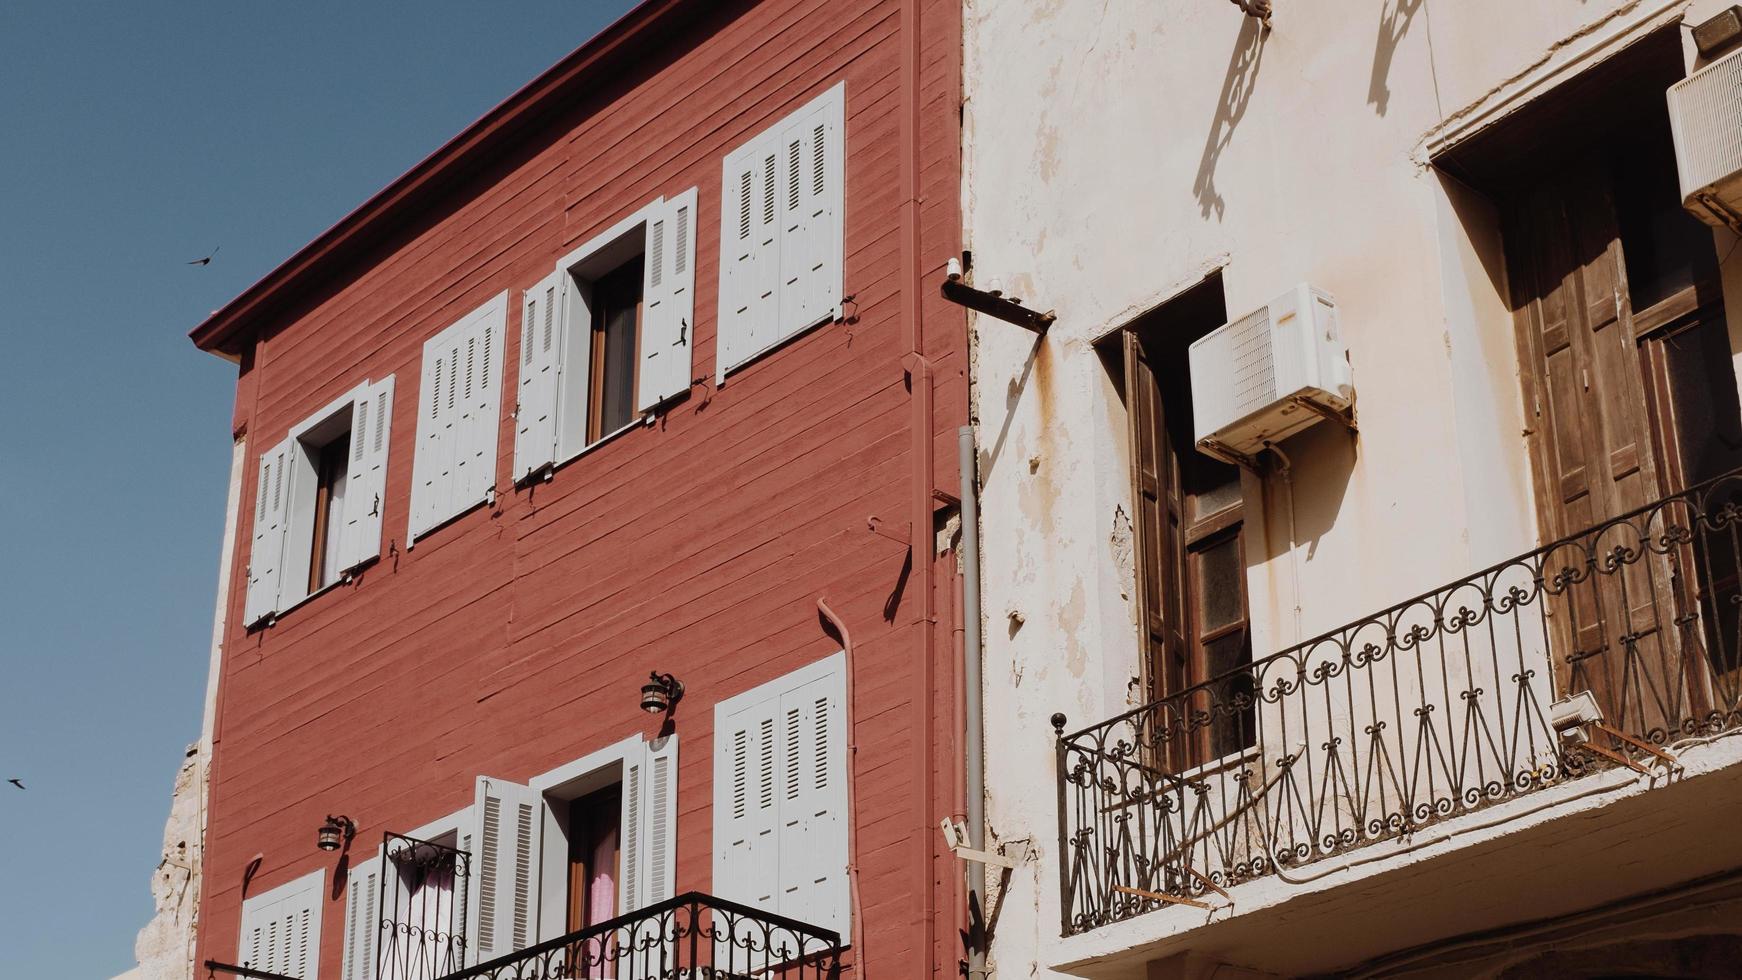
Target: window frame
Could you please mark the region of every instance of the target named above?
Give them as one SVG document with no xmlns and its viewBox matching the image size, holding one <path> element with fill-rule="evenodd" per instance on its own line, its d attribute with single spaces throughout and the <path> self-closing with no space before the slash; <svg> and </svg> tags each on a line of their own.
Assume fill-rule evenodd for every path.
<svg viewBox="0 0 1742 980">
<path fill-rule="evenodd" d="M 391 442 L 390 419 L 394 375 L 389 374 L 379 380 L 365 379 L 292 426 L 282 441 L 262 451 L 262 458 L 286 446 L 287 496 L 284 506 L 272 610 L 245 625 L 250 629 L 268 624 L 352 579 L 359 569 L 379 558 L 379 545 L 372 554 L 337 569 L 331 581 L 315 586 L 315 546 L 318 533 L 321 455 L 339 438 L 349 438 L 354 451 L 359 434 L 354 431 L 357 404 L 380 393 L 390 418 L 384 425 L 384 460 L 392 460 L 386 449 Z M 341 511 L 329 547 L 340 548 L 348 518 Z M 251 533 L 249 564 L 244 566 L 245 591 L 259 541 Z M 347 502 L 364 489 L 347 487 Z M 339 462 L 349 468 L 350 452 Z M 258 518 L 260 505 L 257 500 L 253 514 Z M 375 425 L 373 413 L 369 425 Z"/>
<path fill-rule="evenodd" d="M 593 409 L 596 361 L 592 338 L 597 326 L 591 303 L 592 285 L 639 255 L 644 266 L 649 259 L 649 228 L 668 203 L 663 196 L 648 202 L 566 254 L 555 266 L 560 275 L 562 349 L 558 359 L 556 448 L 552 469 L 562 466 L 650 420 L 652 415 L 635 408 L 626 424 L 594 434 Z M 638 390 L 645 315 L 638 312 L 635 325 L 636 351 L 632 391 Z M 647 299 L 644 289 L 639 305 L 644 310 Z M 584 362 L 585 371 L 574 369 Z"/>
</svg>

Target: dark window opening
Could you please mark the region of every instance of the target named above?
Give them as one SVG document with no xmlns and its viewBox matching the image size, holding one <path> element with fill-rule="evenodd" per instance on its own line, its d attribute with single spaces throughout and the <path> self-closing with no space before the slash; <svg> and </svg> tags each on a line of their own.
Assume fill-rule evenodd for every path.
<svg viewBox="0 0 1742 980">
<path fill-rule="evenodd" d="M 1146 677 L 1151 696 L 1168 700 L 1156 722 L 1163 764 L 1177 772 L 1246 749 L 1256 743 L 1256 719 L 1252 696 L 1250 617 L 1245 582 L 1244 511 L 1239 468 L 1197 452 L 1194 442 L 1188 346 L 1227 320 L 1221 281 L 1217 275 L 1136 321 L 1123 332 L 1124 377 L 1132 450 L 1139 592 Z"/>
<path fill-rule="evenodd" d="M 642 303 L 643 259 L 638 255 L 593 283 L 593 313 L 591 330 L 589 400 L 587 442 L 592 443 L 630 424 L 635 414 L 636 376 Z"/>
<path fill-rule="evenodd" d="M 347 431 L 333 439 L 315 453 L 316 485 L 312 546 L 310 555 L 308 592 L 313 593 L 339 580 L 340 542 L 344 521 L 344 503 L 347 483 L 351 442 L 351 434 Z"/>
</svg>

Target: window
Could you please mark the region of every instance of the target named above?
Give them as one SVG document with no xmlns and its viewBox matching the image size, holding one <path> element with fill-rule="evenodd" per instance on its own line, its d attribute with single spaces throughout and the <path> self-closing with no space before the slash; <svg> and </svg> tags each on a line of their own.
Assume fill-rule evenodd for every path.
<svg viewBox="0 0 1742 980">
<path fill-rule="evenodd" d="M 640 322 L 642 313 L 642 257 L 638 256 L 593 283 L 594 312 L 590 333 L 590 389 L 587 393 L 588 441 L 593 442 L 629 424 L 634 416 L 634 390 Z"/>
<path fill-rule="evenodd" d="M 471 903 L 467 932 L 477 961 L 487 960 L 669 898 L 674 892 L 677 786 L 677 739 L 675 735 L 649 742 L 633 738 L 524 784 L 488 777 L 478 778 L 475 803 L 478 847 L 472 863 L 477 901 Z"/>
<path fill-rule="evenodd" d="M 1133 463 L 1137 567 L 1146 681 L 1152 698 L 1169 699 L 1156 729 L 1164 735 L 1164 765 L 1177 772 L 1250 748 L 1256 741 L 1250 674 L 1233 672 L 1251 662 L 1250 618 L 1245 584 L 1244 509 L 1239 469 L 1195 450 L 1188 345 L 1227 321 L 1220 277 L 1216 275 L 1142 318 L 1123 332 L 1124 375 Z"/>
<path fill-rule="evenodd" d="M 308 591 L 312 593 L 338 580 L 340 557 L 339 540 L 343 530 L 344 502 L 348 476 L 351 434 L 348 429 L 315 452 L 316 490 L 312 545 Z"/>
<path fill-rule="evenodd" d="M 566 930 L 572 933 L 619 915 L 617 880 L 620 857 L 621 801 L 622 795 L 620 782 L 577 797 L 569 803 L 567 814 L 569 874 L 565 921 Z"/>
<path fill-rule="evenodd" d="M 688 392 L 692 379 L 695 188 L 673 198 L 655 200 L 566 256 L 548 276 L 522 294 L 514 472 L 517 482 L 547 470 L 632 424 L 640 414 L 655 411 L 664 402 Z"/>
<path fill-rule="evenodd" d="M 264 972 L 306 980 L 318 980 L 321 916 L 325 871 L 317 871 L 259 895 L 248 897 L 243 902 L 238 950 L 240 965 Z"/>
<path fill-rule="evenodd" d="M 848 934 L 850 911 L 847 882 L 847 779 L 844 654 L 837 654 L 716 705 L 713 891 L 719 896 Z"/>
<path fill-rule="evenodd" d="M 405 834 L 389 834 L 369 859 L 353 865 L 347 873 L 342 980 L 419 980 L 453 974 L 469 963 L 464 932 L 476 881 L 475 828 L 471 806 Z"/>
<path fill-rule="evenodd" d="M 843 277 L 844 231 L 844 83 L 840 83 L 729 154 L 724 160 L 721 211 L 721 275 L 718 312 L 717 375 L 722 382 L 727 373 L 815 325 L 839 318 Z"/>
<path fill-rule="evenodd" d="M 503 333 L 509 293 L 503 292 L 425 342 L 418 405 L 417 435 L 407 545 L 494 496 L 501 390 Z"/>
<path fill-rule="evenodd" d="M 1680 34 L 1673 26 L 1631 46 L 1440 158 L 1436 165 L 1488 196 L 1500 218 L 1508 304 L 1512 311 L 1538 528 L 1544 542 L 1575 534 L 1742 464 L 1742 424 L 1712 232 L 1682 209 L 1663 90 L 1685 74 Z M 1549 603 L 1557 692 L 1589 691 L 1610 723 L 1641 731 L 1662 730 L 1710 710 L 1709 691 L 1717 679 L 1736 669 L 1736 614 L 1742 593 L 1734 575 L 1712 571 L 1735 568 L 1733 541 L 1696 532 L 1696 540 L 1665 543 L 1619 572 L 1572 583 Z M 1673 650 L 1683 629 L 1707 640 L 1707 663 L 1683 663 Z"/>
<path fill-rule="evenodd" d="M 377 382 L 366 382 L 291 429 L 287 437 L 262 455 L 258 466 L 245 609 L 245 621 L 250 627 L 341 580 L 347 572 L 376 558 L 380 552 L 382 498 L 390 441 L 393 377 Z"/>
</svg>

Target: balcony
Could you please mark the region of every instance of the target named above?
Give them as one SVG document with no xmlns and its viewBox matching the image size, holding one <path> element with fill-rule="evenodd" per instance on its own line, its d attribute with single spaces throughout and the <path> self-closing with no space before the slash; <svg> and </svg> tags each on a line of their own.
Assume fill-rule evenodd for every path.
<svg viewBox="0 0 1742 980">
<path fill-rule="evenodd" d="M 1243 894 L 1230 889 L 1263 878 L 1297 886 L 1394 852 L 1351 854 L 1389 840 L 1412 846 L 1449 839 L 1454 828 L 1489 827 L 1588 794 L 1576 784 L 1657 787 L 1681 780 L 1684 762 L 1715 738 L 1742 727 L 1742 473 L 1738 471 L 1508 561 L 1216 678 L 1071 734 L 1056 715 L 1062 930 L 1070 938 L 1171 907 L 1224 910 Z M 1710 800 L 1694 803 L 1678 788 L 1644 790 L 1683 819 L 1702 821 Z M 1602 846 L 1623 846 L 1640 833 L 1601 845 L 1602 833 L 1581 831 L 1582 860 L 1603 864 Z M 1730 861 L 1729 846 L 1687 847 L 1685 835 L 1677 855 L 1706 851 L 1713 862 Z M 1200 912 L 1175 919 L 1184 928 L 1207 927 Z M 1530 862 L 1568 844 L 1532 846 Z M 1541 805 L 1509 805 L 1537 793 Z M 1417 864 L 1415 888 L 1428 887 Z"/>
<path fill-rule="evenodd" d="M 831 980 L 841 973 L 842 949 L 839 936 L 832 931 L 692 891 L 587 928 L 448 975 L 445 980 L 681 980 L 730 980 L 754 977 L 778 977 L 787 980 Z"/>
</svg>

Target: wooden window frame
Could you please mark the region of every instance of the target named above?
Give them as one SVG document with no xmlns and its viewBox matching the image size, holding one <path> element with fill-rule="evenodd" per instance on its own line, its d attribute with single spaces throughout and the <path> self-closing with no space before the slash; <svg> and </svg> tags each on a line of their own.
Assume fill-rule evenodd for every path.
<svg viewBox="0 0 1742 980">
<path fill-rule="evenodd" d="M 330 550 L 337 547 L 337 535 L 343 529 L 335 525 L 332 501 L 333 488 L 340 474 L 349 475 L 350 449 L 354 435 L 348 428 L 314 452 L 316 479 L 309 575 L 307 591 L 311 596 L 337 581 L 339 576 L 335 575 L 332 581 L 327 580 L 324 573 Z"/>
<path fill-rule="evenodd" d="M 586 394 L 586 443 L 592 446 L 614 433 L 633 426 L 637 418 L 634 402 L 639 383 L 641 338 L 646 298 L 641 287 L 641 267 L 649 258 L 644 249 L 590 282 L 592 301 L 589 305 L 598 307 L 588 327 L 589 347 L 588 390 Z M 635 297 L 631 341 L 630 370 L 628 379 L 630 406 L 629 419 L 622 424 L 606 429 L 603 420 L 607 368 L 612 354 L 608 328 L 613 317 L 621 311 L 612 301 L 628 295 L 630 290 L 626 285 L 633 278 Z M 633 277 L 626 274 L 632 265 L 637 271 Z"/>
</svg>

